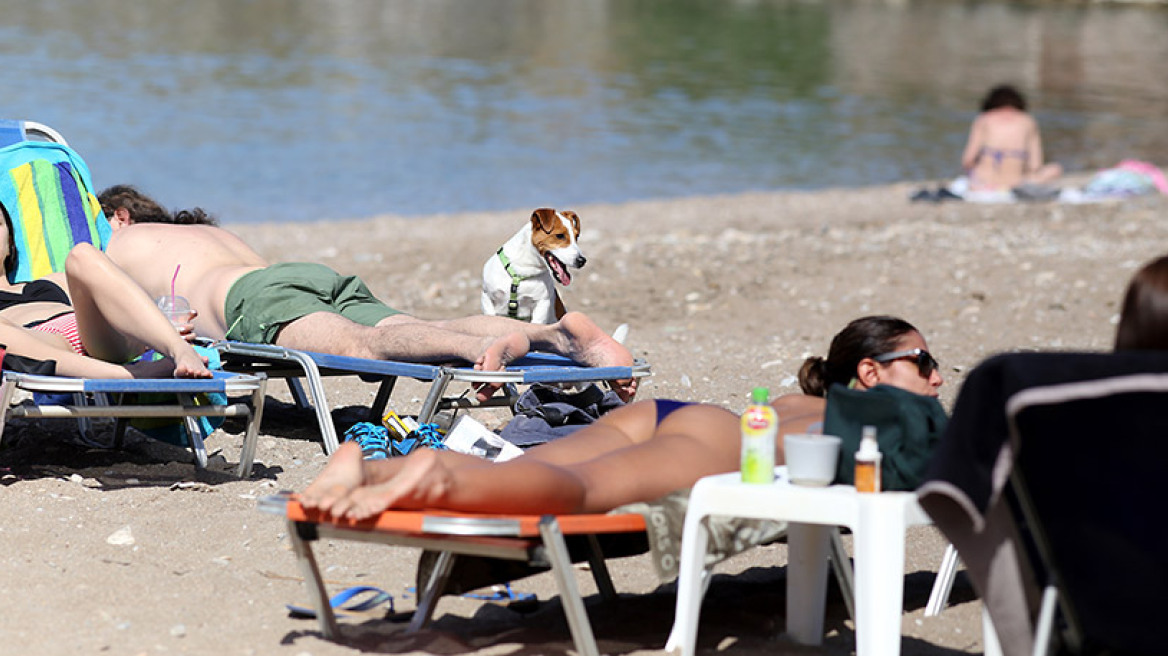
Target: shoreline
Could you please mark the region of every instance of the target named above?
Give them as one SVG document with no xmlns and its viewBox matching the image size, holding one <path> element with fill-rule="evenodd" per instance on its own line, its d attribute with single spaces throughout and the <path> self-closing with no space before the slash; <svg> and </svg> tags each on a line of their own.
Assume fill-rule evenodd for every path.
<svg viewBox="0 0 1168 656">
<path fill-rule="evenodd" d="M 563 293 L 568 308 L 585 311 L 607 330 L 627 322 L 631 350 L 651 363 L 654 374 L 642 382 L 638 397 L 710 401 L 739 412 L 754 385 L 770 386 L 773 395 L 795 391 L 794 375 L 805 356 L 825 353 L 830 339 L 847 321 L 864 314 L 899 314 L 920 328 L 943 367 L 942 402 L 950 407 L 968 370 L 994 352 L 1023 349 L 1107 350 L 1126 280 L 1141 264 L 1168 249 L 1168 197 L 1151 196 L 1093 205 L 908 203 L 908 196 L 920 183 L 809 192 L 777 192 L 578 206 L 588 264 Z M 447 596 L 439 603 L 432 628 L 407 637 L 402 623 L 366 618 L 342 619 L 343 643 L 323 641 L 314 621 L 289 618 L 284 604 L 303 604 L 306 597 L 281 519 L 257 512 L 256 499 L 279 490 L 301 490 L 325 463 L 312 413 L 295 409 L 283 384 L 272 384 L 251 479 L 239 482 L 225 472 L 237 461 L 243 425 L 231 420 L 207 442 L 209 453 L 227 462 L 196 474 L 185 451 L 136 437 L 117 453 L 72 444 L 72 422 L 13 420 L 5 431 L 0 480 L 11 520 L 0 531 L 8 566 L 3 568 L 0 636 L 30 653 L 354 655 L 360 653 L 565 653 L 572 644 L 548 574 L 518 581 L 515 590 L 536 593 L 542 603 L 531 616 L 479 601 Z M 481 263 L 527 219 L 528 211 L 434 215 L 426 222 L 400 217 L 308 224 L 226 224 L 271 260 L 315 260 L 360 277 L 391 306 L 428 319 L 478 314 Z M 829 594 L 825 644 L 820 649 L 795 646 L 782 637 L 786 549 L 782 544 L 748 551 L 718 566 L 702 616 L 699 648 L 745 654 L 848 654 L 854 647 L 850 621 L 836 593 Z M 980 602 L 960 575 L 948 608 L 937 618 L 923 618 L 923 607 L 945 544 L 933 528 L 912 530 L 907 549 L 903 653 L 934 656 L 981 652 Z M 602 605 L 585 571 L 580 578 L 601 649 L 608 654 L 661 654 L 673 618 L 673 588 L 660 585 L 644 556 L 610 561 L 621 601 Z M 326 545 L 319 555 L 331 593 L 354 584 L 376 585 L 395 595 L 398 612 L 411 610 L 416 551 L 350 543 Z M 373 397 L 374 387 L 349 378 L 325 381 L 336 421 L 355 422 Z M 413 381 L 401 381 L 390 403 L 401 413 L 417 412 L 423 388 Z M 483 422 L 496 429 L 508 417 L 494 409 Z"/>
</svg>

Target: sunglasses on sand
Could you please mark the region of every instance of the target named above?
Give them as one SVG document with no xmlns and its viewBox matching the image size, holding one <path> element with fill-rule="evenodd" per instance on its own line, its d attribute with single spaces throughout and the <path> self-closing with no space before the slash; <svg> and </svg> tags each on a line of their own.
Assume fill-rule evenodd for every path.
<svg viewBox="0 0 1168 656">
<path fill-rule="evenodd" d="M 939 363 L 928 351 L 918 348 L 913 349 L 898 351 L 883 354 L 871 357 L 873 360 L 880 363 L 886 363 L 901 359 L 906 359 L 915 358 L 916 363 L 919 375 L 924 378 L 929 378 L 935 370 L 939 369 Z"/>
</svg>

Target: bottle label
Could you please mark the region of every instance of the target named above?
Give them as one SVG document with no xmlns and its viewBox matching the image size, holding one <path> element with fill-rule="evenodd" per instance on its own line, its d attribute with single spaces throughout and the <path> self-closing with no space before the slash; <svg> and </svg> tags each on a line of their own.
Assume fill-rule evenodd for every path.
<svg viewBox="0 0 1168 656">
<path fill-rule="evenodd" d="M 749 407 L 742 417 L 741 425 L 742 441 L 741 463 L 742 481 L 746 483 L 755 483 L 768 484 L 774 482 L 775 438 L 778 429 L 776 412 L 768 405 Z"/>
</svg>

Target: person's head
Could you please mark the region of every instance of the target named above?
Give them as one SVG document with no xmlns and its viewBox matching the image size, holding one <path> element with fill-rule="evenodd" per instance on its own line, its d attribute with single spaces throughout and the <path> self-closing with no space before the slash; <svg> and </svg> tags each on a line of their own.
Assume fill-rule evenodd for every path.
<svg viewBox="0 0 1168 656">
<path fill-rule="evenodd" d="M 853 320 L 833 338 L 826 358 L 818 356 L 807 358 L 799 372 L 799 383 L 805 394 L 824 397 L 832 384 L 851 385 L 861 389 L 868 389 L 880 384 L 892 385 L 918 394 L 935 396 L 943 381 L 936 361 L 928 351 L 927 344 L 919 331 L 907 321 L 892 316 L 869 316 Z"/>
<path fill-rule="evenodd" d="M 1010 107 L 1022 111 L 1026 111 L 1027 105 L 1024 97 L 1017 89 L 1010 85 L 1004 84 L 993 87 L 985 96 L 982 101 L 981 108 L 982 112 L 1005 107 Z"/>
<path fill-rule="evenodd" d="M 1116 335 L 1115 350 L 1168 350 L 1168 254 L 1146 264 L 1132 277 L 1125 294 Z"/>
<path fill-rule="evenodd" d="M 217 225 L 217 220 L 199 208 L 184 210 L 172 213 L 163 208 L 159 203 L 130 185 L 115 185 L 100 192 L 98 198 L 104 213 L 115 230 L 136 223 L 160 223 L 186 225 L 198 224 L 207 225 Z"/>
</svg>

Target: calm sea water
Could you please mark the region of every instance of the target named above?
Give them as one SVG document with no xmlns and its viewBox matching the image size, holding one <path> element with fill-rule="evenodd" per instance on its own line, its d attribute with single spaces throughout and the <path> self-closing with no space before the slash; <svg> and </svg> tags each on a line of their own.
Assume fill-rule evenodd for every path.
<svg viewBox="0 0 1168 656">
<path fill-rule="evenodd" d="M 0 0 L 1 116 L 42 121 L 60 130 L 89 163 L 98 186 L 133 182 L 172 207 L 202 205 L 228 222 L 321 219 L 557 206 L 766 189 L 802 189 L 948 177 L 956 174 L 960 148 L 980 97 L 990 85 L 1009 80 L 1026 92 L 1043 128 L 1049 158 L 1077 171 L 1109 166 L 1124 156 L 1168 163 L 1168 7 L 1032 5 L 990 3 L 743 0 L 170 0 Z"/>
</svg>

